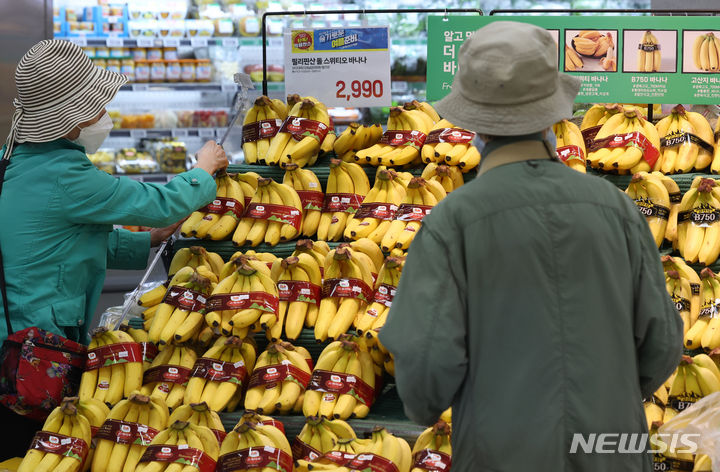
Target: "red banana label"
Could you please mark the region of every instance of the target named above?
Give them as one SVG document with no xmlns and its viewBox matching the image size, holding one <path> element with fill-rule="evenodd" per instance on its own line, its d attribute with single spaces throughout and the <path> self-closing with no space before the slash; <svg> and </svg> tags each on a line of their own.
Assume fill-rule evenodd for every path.
<svg viewBox="0 0 720 472">
<path fill-rule="evenodd" d="M 293 461 L 291 456 L 284 451 L 270 446 L 264 446 L 262 447 L 253 447 L 231 452 L 220 456 L 218 463 L 218 472 L 229 472 L 243 470 L 249 470 L 267 468 L 275 469 L 282 472 L 293 472 Z"/>
<path fill-rule="evenodd" d="M 573 145 L 568 145 L 556 149 L 557 154 L 561 161 L 566 162 L 570 160 L 579 160 L 583 162 L 585 161 L 585 157 L 583 151 L 579 146 Z"/>
<path fill-rule="evenodd" d="M 162 301 L 164 303 L 186 311 L 197 312 L 204 309 L 207 301 L 207 295 L 181 286 L 172 286 L 167 291 Z"/>
<path fill-rule="evenodd" d="M 94 437 L 100 439 L 104 439 L 121 444 L 137 444 L 143 446 L 149 445 L 153 438 L 160 432 L 148 426 L 134 422 L 128 422 L 120 420 L 106 419 Z"/>
<path fill-rule="evenodd" d="M 322 142 L 329 131 L 329 127 L 323 123 L 315 120 L 294 116 L 288 116 L 281 126 L 280 131 L 290 133 L 295 141 L 301 141 L 304 137 L 311 136 L 320 143 Z"/>
<path fill-rule="evenodd" d="M 197 359 L 190 375 L 192 377 L 199 377 L 208 380 L 222 382 L 229 382 L 241 385 L 247 376 L 247 370 L 242 360 L 234 363 L 221 361 L 216 359 L 202 357 Z"/>
<path fill-rule="evenodd" d="M 248 388 L 252 388 L 258 386 L 263 386 L 276 385 L 287 380 L 295 381 L 304 391 L 307 386 L 311 378 L 310 374 L 291 364 L 277 364 L 268 366 L 261 367 L 254 370 L 251 376 L 248 384 Z"/>
<path fill-rule="evenodd" d="M 321 287 L 310 282 L 305 281 L 287 280 L 280 280 L 277 284 L 280 301 L 294 302 L 296 301 L 319 305 L 320 304 L 322 289 Z"/>
<path fill-rule="evenodd" d="M 255 142 L 261 139 L 274 137 L 278 132 L 282 125 L 282 121 L 279 119 L 268 119 L 246 124 L 242 128 L 242 143 Z"/>
<path fill-rule="evenodd" d="M 336 395 L 349 394 L 368 407 L 373 403 L 374 395 L 374 389 L 372 388 L 359 377 L 345 373 L 340 373 L 316 369 L 313 373 L 307 388 L 309 390 L 331 393 Z"/>
<path fill-rule="evenodd" d="M 446 142 L 456 144 L 460 144 L 471 143 L 476 134 L 474 132 L 459 128 L 444 128 L 430 131 L 424 144 L 433 144 Z"/>
<path fill-rule="evenodd" d="M 619 135 L 611 135 L 605 138 L 593 141 L 592 145 L 588 148 L 588 152 L 593 152 L 603 148 L 612 148 L 633 146 L 641 150 L 643 158 L 652 168 L 655 164 L 659 157 L 659 150 L 655 148 L 651 142 L 641 133 L 636 131 L 630 133 Z"/>
<path fill-rule="evenodd" d="M 143 361 L 151 363 L 155 358 L 159 352 L 157 347 L 154 343 L 150 342 L 142 342 L 138 344 L 140 344 L 142 352 Z"/>
<path fill-rule="evenodd" d="M 119 343 L 102 346 L 88 350 L 85 370 L 93 370 L 118 364 L 133 362 L 143 362 L 143 354 L 141 344 L 128 342 L 126 343 Z"/>
<path fill-rule="evenodd" d="M 234 215 L 237 219 L 242 218 L 244 211 L 244 205 L 235 199 L 223 197 L 215 197 L 215 200 L 200 210 L 207 213 L 224 215 L 230 213 Z"/>
<path fill-rule="evenodd" d="M 413 464 L 411 468 L 417 467 L 428 471 L 439 472 L 445 472 L 449 471 L 452 463 L 450 455 L 437 451 L 428 449 L 424 449 L 415 453 L 413 457 Z"/>
<path fill-rule="evenodd" d="M 29 449 L 36 449 L 44 452 L 77 459 L 81 463 L 83 463 L 89 451 L 89 445 L 82 439 L 45 431 L 38 431 L 35 435 Z"/>
<path fill-rule="evenodd" d="M 196 468 L 201 472 L 215 472 L 216 468 L 216 461 L 202 451 L 185 445 L 169 445 L 160 444 L 148 446 L 139 463 L 156 461 L 160 462 L 177 463 Z"/>
<path fill-rule="evenodd" d="M 299 210 L 291 206 L 254 202 L 249 204 L 245 212 L 244 216 L 249 218 L 260 219 L 279 222 L 285 224 L 289 224 L 299 231 L 301 229 L 302 215 Z"/>
<path fill-rule="evenodd" d="M 410 146 L 418 150 L 420 150 L 426 141 L 427 135 L 420 131 L 416 130 L 389 130 L 384 132 L 378 144 L 384 144 L 394 146 Z"/>
<path fill-rule="evenodd" d="M 398 466 L 386 458 L 373 454 L 354 454 L 337 451 L 331 451 L 323 455 L 324 458 L 343 467 L 347 467 L 348 469 L 366 472 L 399 472 Z"/>
<path fill-rule="evenodd" d="M 305 460 L 312 461 L 319 457 L 323 455 L 321 452 L 315 449 L 308 444 L 303 441 L 297 436 L 296 436 L 291 445 L 294 460 L 304 459 Z"/>
<path fill-rule="evenodd" d="M 302 205 L 302 209 L 307 210 L 322 210 L 324 203 L 325 196 L 324 196 L 323 192 L 315 190 L 296 190 L 301 201 Z"/>
<path fill-rule="evenodd" d="M 396 287 L 388 284 L 381 284 L 375 292 L 373 296 L 373 302 L 381 303 L 387 307 L 391 307 L 396 291 Z"/>
<path fill-rule="evenodd" d="M 430 214 L 433 206 L 423 205 L 405 204 L 401 204 L 398 209 L 394 216 L 394 220 L 409 221 L 422 221 L 426 215 Z"/>
<path fill-rule="evenodd" d="M 353 298 L 357 298 L 367 303 L 372 298 L 373 292 L 371 288 L 363 281 L 359 279 L 349 278 L 336 278 L 334 279 L 327 279 L 323 281 L 322 296 L 324 298 L 330 297 Z"/>
<path fill-rule="evenodd" d="M 342 193 L 326 193 L 324 199 L 322 210 L 324 212 L 338 212 L 355 213 L 362 203 L 364 196 L 356 194 Z"/>
<path fill-rule="evenodd" d="M 218 441 L 218 444 L 222 444 L 223 441 L 227 435 L 227 433 L 223 431 L 211 428 L 212 433 L 214 434 Z"/>
<path fill-rule="evenodd" d="M 210 296 L 207 302 L 207 311 L 255 309 L 270 313 L 277 313 L 279 302 L 278 298 L 265 292 L 236 292 L 238 293 L 218 294 Z"/>
<path fill-rule="evenodd" d="M 590 148 L 593 144 L 596 136 L 603 125 L 598 125 L 600 126 L 595 126 L 587 128 L 581 131 L 585 144 L 586 149 L 590 152 Z"/>
<path fill-rule="evenodd" d="M 369 217 L 381 220 L 388 221 L 393 220 L 398 207 L 393 204 L 382 202 L 371 202 L 373 203 L 363 202 L 355 214 L 354 218 L 359 219 Z"/>
<path fill-rule="evenodd" d="M 185 386 L 190 378 L 191 369 L 182 366 L 172 365 L 159 365 L 148 369 L 143 376 L 143 385 L 160 382 L 177 384 Z"/>
</svg>

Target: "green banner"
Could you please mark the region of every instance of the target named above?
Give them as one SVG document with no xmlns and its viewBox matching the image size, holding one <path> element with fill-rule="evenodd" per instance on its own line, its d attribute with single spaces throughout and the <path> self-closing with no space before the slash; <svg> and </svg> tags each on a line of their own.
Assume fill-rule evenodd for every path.
<svg viewBox="0 0 720 472">
<path fill-rule="evenodd" d="M 514 21 L 530 23 L 547 29 L 558 43 L 558 62 L 560 70 L 581 78 L 582 84 L 576 102 L 668 103 L 709 104 L 720 102 L 720 23 L 717 18 L 708 17 L 594 16 L 457 16 L 453 17 L 431 16 L 428 21 L 427 62 L 427 96 L 429 100 L 437 100 L 449 93 L 457 67 L 457 60 L 461 44 L 478 29 L 493 21 Z"/>
</svg>

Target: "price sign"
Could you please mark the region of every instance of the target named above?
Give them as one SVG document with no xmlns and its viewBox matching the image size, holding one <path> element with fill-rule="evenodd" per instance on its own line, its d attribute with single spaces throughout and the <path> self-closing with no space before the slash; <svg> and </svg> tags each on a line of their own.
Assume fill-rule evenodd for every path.
<svg viewBox="0 0 720 472">
<path fill-rule="evenodd" d="M 356 28 L 337 28 L 293 29 L 285 33 L 285 43 L 284 54 L 286 94 L 314 95 L 327 106 L 358 107 L 390 106 L 391 100 L 389 39 L 388 27 L 360 27 Z"/>
<path fill-rule="evenodd" d="M 208 42 L 207 38 L 191 38 L 190 43 L 191 41 L 191 46 L 195 48 L 204 47 L 208 46 Z"/>
<path fill-rule="evenodd" d="M 166 47 L 179 47 L 180 45 L 180 40 L 177 38 L 167 38 L 163 39 L 163 46 Z"/>
<path fill-rule="evenodd" d="M 135 139 L 147 138 L 147 131 L 143 129 L 137 129 L 135 130 L 131 130 L 130 132 L 130 136 Z"/>
<path fill-rule="evenodd" d="M 177 129 L 172 129 L 171 132 L 172 137 L 177 138 L 186 138 L 188 135 L 188 130 L 186 129 L 179 129 L 175 128 Z"/>
<path fill-rule="evenodd" d="M 86 37 L 82 36 L 83 37 L 78 37 L 70 38 L 70 42 L 71 42 L 80 47 L 86 47 L 87 45 L 87 41 Z"/>
<path fill-rule="evenodd" d="M 106 42 L 107 47 L 123 47 L 124 43 L 122 38 L 108 38 L 107 37 Z"/>
<path fill-rule="evenodd" d="M 239 43 L 238 38 L 223 38 L 222 41 L 222 46 L 228 48 L 237 48 Z"/>
<path fill-rule="evenodd" d="M 154 47 L 155 42 L 154 38 L 138 38 L 137 41 L 137 46 L 140 47 Z"/>
</svg>

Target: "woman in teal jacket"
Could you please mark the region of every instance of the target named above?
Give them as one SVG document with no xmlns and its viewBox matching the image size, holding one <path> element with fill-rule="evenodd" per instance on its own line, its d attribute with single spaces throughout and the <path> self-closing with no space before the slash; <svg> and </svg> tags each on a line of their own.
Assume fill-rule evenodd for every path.
<svg viewBox="0 0 720 472">
<path fill-rule="evenodd" d="M 123 76 L 97 68 L 81 49 L 69 42 L 52 40 L 39 42 L 21 59 L 16 71 L 17 98 L 10 134 L 0 153 L 0 175 L 5 171 L 4 181 L 0 178 L 0 243 L 7 288 L 7 304 L 13 331 L 35 326 L 83 343 L 104 283 L 106 268 L 143 269 L 147 263 L 150 247 L 173 233 L 177 221 L 214 199 L 216 187 L 211 174 L 228 165 L 224 150 L 214 142 L 207 143 L 199 152 L 197 168 L 177 176 L 166 185 L 145 184 L 123 177 L 115 178 L 97 169 L 85 155 L 96 151 L 109 133 L 113 123 L 104 109 L 127 79 Z M 12 426 L 13 432 L 0 448 L 0 459 L 23 454 L 39 425 L 0 406 L 0 423 Z M 140 233 L 112 229 L 114 225 L 138 225 L 167 228 Z M 0 303 L 0 342 L 7 337 L 5 311 Z"/>
</svg>

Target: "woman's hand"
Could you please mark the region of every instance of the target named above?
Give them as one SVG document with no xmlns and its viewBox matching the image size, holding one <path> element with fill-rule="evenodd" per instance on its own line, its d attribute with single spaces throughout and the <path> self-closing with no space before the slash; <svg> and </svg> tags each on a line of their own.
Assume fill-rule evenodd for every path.
<svg viewBox="0 0 720 472">
<path fill-rule="evenodd" d="M 185 220 L 184 219 L 174 224 L 164 228 L 150 228 L 149 230 L 151 238 L 151 247 L 155 247 L 159 246 L 162 242 L 170 237 Z"/>
<path fill-rule="evenodd" d="M 219 170 L 224 169 L 228 166 L 229 163 L 227 157 L 223 148 L 214 141 L 211 140 L 206 142 L 203 146 L 197 153 L 197 163 L 196 167 L 200 168 L 212 175 Z"/>
</svg>

